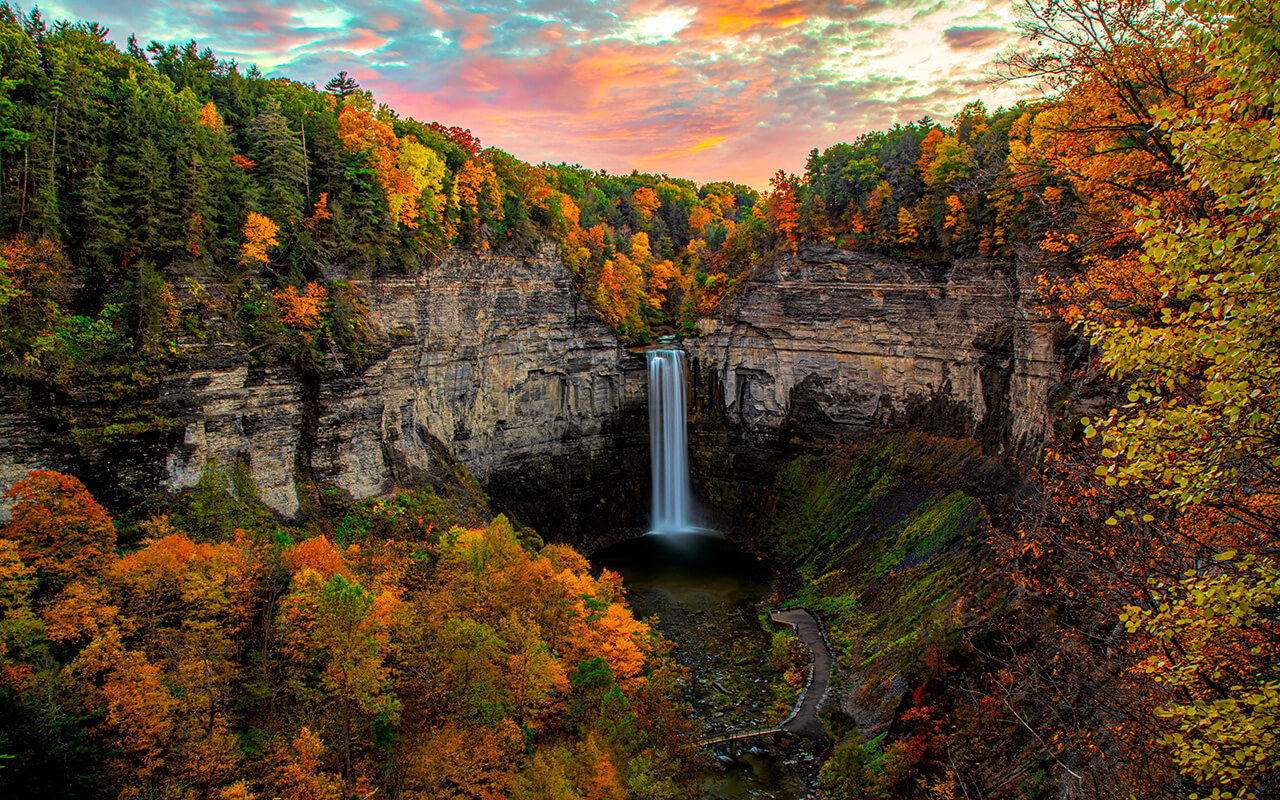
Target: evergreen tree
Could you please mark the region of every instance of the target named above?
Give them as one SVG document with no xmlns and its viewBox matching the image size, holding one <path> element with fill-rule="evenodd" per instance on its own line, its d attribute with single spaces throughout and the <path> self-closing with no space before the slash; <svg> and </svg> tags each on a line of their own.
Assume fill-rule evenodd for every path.
<svg viewBox="0 0 1280 800">
<path fill-rule="evenodd" d="M 300 219 L 304 200 L 301 190 L 304 181 L 305 167 L 300 137 L 292 131 L 277 99 L 271 96 L 264 111 L 257 116 L 250 130 L 254 143 L 253 152 L 258 165 L 258 174 L 263 180 L 264 195 L 263 202 L 268 215 L 280 219 Z"/>
<path fill-rule="evenodd" d="M 339 110 L 346 98 L 356 92 L 360 88 L 355 80 L 349 77 L 346 71 L 341 71 L 334 77 L 327 82 L 324 89 L 337 99 Z"/>
</svg>

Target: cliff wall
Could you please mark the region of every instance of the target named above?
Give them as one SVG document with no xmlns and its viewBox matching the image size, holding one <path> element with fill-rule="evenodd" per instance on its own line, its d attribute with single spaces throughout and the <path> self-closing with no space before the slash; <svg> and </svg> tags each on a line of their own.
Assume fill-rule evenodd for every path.
<svg viewBox="0 0 1280 800">
<path fill-rule="evenodd" d="M 145 447 L 155 466 L 147 474 L 114 475 L 118 457 L 93 462 L 49 444 L 22 413 L 0 413 L 0 436 L 9 442 L 0 458 L 0 475 L 7 485 L 33 467 L 68 469 L 108 495 L 130 480 L 134 496 L 158 490 L 171 493 L 196 486 L 208 462 L 226 466 L 240 458 L 248 467 L 263 501 L 285 518 L 300 512 L 299 482 L 325 481 L 356 500 L 376 496 L 410 483 L 435 481 L 451 471 L 454 457 L 478 478 L 498 509 L 513 513 L 522 521 L 564 534 L 587 525 L 639 525 L 647 483 L 646 379 L 643 356 L 625 351 L 609 328 L 571 288 L 569 273 L 550 249 L 531 259 L 451 253 L 417 277 L 393 277 L 356 283 L 367 300 L 383 354 L 357 369 L 332 352 L 319 378 L 306 379 L 289 366 L 250 366 L 250 355 L 228 338 L 192 348 L 187 367 L 167 374 L 160 389 L 161 413 L 177 422 L 176 431 Z"/>
<path fill-rule="evenodd" d="M 703 489 L 720 506 L 751 502 L 739 495 L 743 485 L 794 438 L 851 437 L 877 429 L 900 428 L 978 439 L 986 452 L 1017 457 L 1037 454 L 1051 427 L 1049 400 L 1059 379 L 1060 366 L 1054 340 L 1056 324 L 1040 319 L 1028 300 L 1037 265 L 971 258 L 940 265 L 921 265 L 815 245 L 780 260 L 744 284 L 738 294 L 727 299 L 716 316 L 699 322 L 699 336 L 685 340 L 692 360 L 695 407 L 692 439 L 695 463 Z"/>
<path fill-rule="evenodd" d="M 643 526 L 648 506 L 647 378 L 643 355 L 628 351 L 571 287 L 570 276 L 551 250 L 532 258 L 451 253 L 419 275 L 358 282 L 381 347 L 378 355 L 355 367 L 332 352 L 319 377 L 306 378 L 289 366 L 252 366 L 253 358 L 231 336 L 215 336 L 193 347 L 186 368 L 169 373 L 160 387 L 161 408 L 175 430 L 93 451 L 55 446 L 10 402 L 0 413 L 0 477 L 6 486 L 33 467 L 50 467 L 78 474 L 97 493 L 173 493 L 196 486 L 208 463 L 245 462 L 265 503 L 287 518 L 300 512 L 299 486 L 329 484 L 357 500 L 450 475 L 455 458 L 478 478 L 497 508 L 554 535 L 596 537 Z M 1036 321 L 1014 268 L 1003 262 L 969 260 L 932 268 L 828 248 L 809 248 L 754 277 L 684 344 L 691 357 L 694 465 L 705 496 L 723 509 L 745 499 L 716 481 L 747 481 L 764 471 L 791 438 L 843 437 L 881 428 L 910 428 L 978 438 L 989 453 L 1024 453 L 1037 449 L 1049 425 L 1047 402 L 1058 375 L 1050 325 Z"/>
</svg>

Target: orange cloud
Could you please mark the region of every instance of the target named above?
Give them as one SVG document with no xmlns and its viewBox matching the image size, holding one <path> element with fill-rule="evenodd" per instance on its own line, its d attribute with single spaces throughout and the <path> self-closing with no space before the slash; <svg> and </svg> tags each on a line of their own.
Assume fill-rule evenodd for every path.
<svg viewBox="0 0 1280 800">
<path fill-rule="evenodd" d="M 766 34 L 793 27 L 827 10 L 830 4 L 819 0 L 696 0 L 690 3 L 680 3 L 678 8 L 693 12 L 693 19 L 678 33 L 681 39 L 713 40 L 717 37 L 736 36 L 743 33 Z M 637 0 L 628 9 L 633 16 L 677 7 L 665 0 Z"/>
</svg>

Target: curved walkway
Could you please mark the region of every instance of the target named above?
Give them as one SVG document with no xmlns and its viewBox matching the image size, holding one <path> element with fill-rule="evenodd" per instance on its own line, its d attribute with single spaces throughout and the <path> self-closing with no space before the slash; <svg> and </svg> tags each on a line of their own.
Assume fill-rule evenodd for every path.
<svg viewBox="0 0 1280 800">
<path fill-rule="evenodd" d="M 737 731 L 699 742 L 702 747 L 785 732 L 800 735 L 820 743 L 830 743 L 830 737 L 818 715 L 818 708 L 829 685 L 834 658 L 820 624 L 812 612 L 802 607 L 785 611 L 769 613 L 772 620 L 792 627 L 811 653 L 811 669 L 809 681 L 798 703 L 788 718 L 779 727 L 771 728 Z"/>
<path fill-rule="evenodd" d="M 809 682 L 800 702 L 792 714 L 780 727 L 785 731 L 805 736 L 815 741 L 826 742 L 830 740 L 827 730 L 818 716 L 818 708 L 829 686 L 834 659 L 818 620 L 812 612 L 803 608 L 770 613 L 771 620 L 792 626 L 811 654 L 812 669 Z"/>
</svg>

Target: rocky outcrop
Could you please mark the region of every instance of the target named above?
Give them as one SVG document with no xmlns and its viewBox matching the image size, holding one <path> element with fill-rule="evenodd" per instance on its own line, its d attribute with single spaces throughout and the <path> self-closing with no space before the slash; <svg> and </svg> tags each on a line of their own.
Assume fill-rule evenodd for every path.
<svg viewBox="0 0 1280 800">
<path fill-rule="evenodd" d="M 378 496 L 405 485 L 436 480 L 456 459 L 478 478 L 498 509 L 557 534 L 603 525 L 636 526 L 646 485 L 645 373 L 642 356 L 625 351 L 606 324 L 572 291 L 568 272 L 550 250 L 535 259 L 451 253 L 416 277 L 396 277 L 356 283 L 369 304 L 369 318 L 386 344 L 386 355 L 356 370 L 331 357 L 323 377 L 309 383 L 291 369 L 250 369 L 241 364 L 199 368 L 170 375 L 163 387 L 165 413 L 184 422 L 183 439 L 168 452 L 162 486 L 170 492 L 195 486 L 206 463 L 245 460 L 265 502 L 286 517 L 298 513 L 297 474 L 330 484 L 354 499 Z"/>
<path fill-rule="evenodd" d="M 1060 374 L 1053 339 L 1056 325 L 1038 319 L 1020 282 L 1034 280 L 1027 269 L 1005 261 L 966 259 L 939 265 L 921 265 L 827 247 L 811 247 L 781 259 L 747 282 L 716 316 L 699 322 L 699 337 L 685 340 L 692 358 L 697 408 L 694 437 L 704 479 L 733 473 L 793 437 L 844 437 L 873 429 L 906 428 L 980 439 L 986 451 L 1017 456 L 1036 452 L 1049 431 L 1049 396 Z"/>
</svg>

